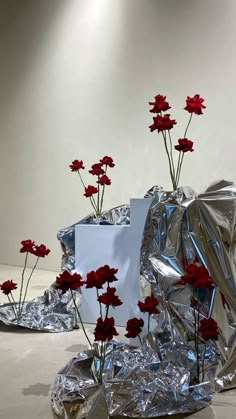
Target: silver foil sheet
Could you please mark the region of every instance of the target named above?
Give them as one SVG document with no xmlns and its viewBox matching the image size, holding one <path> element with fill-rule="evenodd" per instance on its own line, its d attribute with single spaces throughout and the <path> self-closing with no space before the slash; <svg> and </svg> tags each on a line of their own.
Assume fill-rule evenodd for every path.
<svg viewBox="0 0 236 419">
<path fill-rule="evenodd" d="M 90 224 L 113 225 L 125 225 L 130 224 L 130 205 L 122 205 L 111 209 L 103 211 L 102 215 L 98 218 L 94 218 L 94 216 L 90 215 L 81 220 L 77 223 L 62 229 L 58 231 L 57 237 L 61 245 L 62 251 L 62 257 L 61 266 L 62 270 L 67 270 L 70 272 L 75 269 L 75 226 L 79 224 Z"/>
<path fill-rule="evenodd" d="M 25 302 L 20 318 L 16 319 L 14 310 L 10 304 L 5 304 L 0 306 L 0 321 L 9 326 L 18 326 L 39 331 L 52 332 L 64 332 L 69 331 L 78 326 L 77 325 L 77 318 L 70 292 L 63 293 L 52 285 L 45 291 L 43 296 L 38 297 L 29 302 Z M 76 300 L 78 305 L 80 304 L 80 296 L 79 291 L 75 293 Z"/>
<path fill-rule="evenodd" d="M 188 367 L 177 366 L 170 362 L 161 362 L 156 352 L 147 347 L 139 348 L 125 344 L 113 342 L 107 345 L 106 358 L 102 385 L 97 383 L 94 372 L 94 364 L 97 365 L 93 358 L 94 351 L 88 351 L 80 353 L 67 364 L 56 376 L 51 395 L 52 409 L 56 418 L 61 419 L 107 419 L 108 417 L 151 418 L 179 413 L 193 412 L 209 405 L 213 392 L 212 382 L 208 381 L 194 386 L 190 385 L 190 375 Z"/>
<path fill-rule="evenodd" d="M 236 386 L 236 272 L 235 268 L 236 220 L 236 190 L 232 182 L 221 181 L 208 188 L 206 192 L 197 196 L 191 188 L 180 188 L 171 194 L 157 187 L 152 188 L 147 195 L 153 197 L 144 230 L 141 252 L 141 274 L 151 285 L 152 290 L 161 302 L 162 309 L 158 322 L 158 333 L 156 337 L 156 344 L 161 351 L 165 350 L 165 357 L 169 357 L 173 352 L 173 345 L 189 345 L 193 340 L 194 333 L 193 328 L 193 310 L 190 305 L 191 291 L 189 287 L 176 285 L 176 283 L 185 272 L 183 267 L 197 260 L 206 267 L 213 279 L 215 286 L 211 291 L 206 289 L 199 315 L 205 317 L 210 315 L 217 321 L 220 331 L 219 339 L 216 344 L 220 355 L 216 377 L 217 391 L 222 390 Z"/>
</svg>

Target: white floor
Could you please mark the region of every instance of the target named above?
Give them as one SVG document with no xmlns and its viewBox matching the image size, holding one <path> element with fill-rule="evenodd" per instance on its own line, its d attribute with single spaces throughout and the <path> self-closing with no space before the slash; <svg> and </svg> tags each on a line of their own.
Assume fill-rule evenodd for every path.
<svg viewBox="0 0 236 419">
<path fill-rule="evenodd" d="M 13 329 L 0 324 L 0 374 L 1 378 L 0 397 L 0 419 L 53 419 L 50 407 L 50 389 L 57 371 L 65 364 L 79 351 L 85 349 L 87 343 L 80 329 L 72 332 L 55 334 L 34 332 L 23 329 Z M 236 419 L 236 390 L 226 392 L 215 395 L 211 406 L 196 413 L 186 416 L 190 419 Z M 29 294 L 29 299 L 41 295 L 44 289 L 54 281 L 57 273 L 38 270 L 33 278 Z M 0 265 L 0 283 L 8 279 L 12 279 L 19 283 L 21 272 L 19 268 Z M 98 411 L 93 419 L 107 419 Z M 0 302 L 4 304 L 7 300 L 1 293 Z M 92 334 L 93 328 L 90 324 L 86 329 Z M 119 331 L 122 336 L 122 330 Z"/>
</svg>

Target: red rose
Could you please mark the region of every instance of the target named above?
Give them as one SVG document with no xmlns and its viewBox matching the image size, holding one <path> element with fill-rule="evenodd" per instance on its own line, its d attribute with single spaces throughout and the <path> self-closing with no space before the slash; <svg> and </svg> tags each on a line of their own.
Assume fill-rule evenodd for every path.
<svg viewBox="0 0 236 419">
<path fill-rule="evenodd" d="M 114 326 L 115 324 L 114 318 L 113 317 L 109 318 L 105 318 L 104 321 L 101 317 L 97 319 L 97 323 L 94 331 L 95 341 L 101 341 L 112 340 L 113 336 L 117 336 L 118 334 Z"/>
<path fill-rule="evenodd" d="M 218 329 L 218 325 L 216 321 L 212 318 L 210 316 L 207 320 L 207 318 L 200 320 L 200 325 L 199 329 L 198 329 L 202 336 L 205 341 L 209 340 L 210 339 L 218 340 L 219 331 Z"/>
<path fill-rule="evenodd" d="M 83 195 L 86 197 L 91 197 L 92 195 L 97 193 L 98 191 L 99 190 L 95 187 L 91 185 L 86 186 L 84 190 L 86 191 L 85 192 Z"/>
<path fill-rule="evenodd" d="M 85 169 L 85 167 L 83 165 L 83 161 L 81 160 L 82 161 L 76 160 L 74 160 L 69 166 L 71 169 L 71 171 L 79 171 L 81 169 Z"/>
<path fill-rule="evenodd" d="M 21 241 L 22 247 L 20 250 L 21 253 L 29 252 L 30 253 L 34 253 L 34 249 L 35 243 L 34 241 L 27 239 L 29 240 L 25 240 Z"/>
<path fill-rule="evenodd" d="M 96 272 L 100 279 L 103 283 L 103 284 L 107 282 L 110 283 L 118 280 L 115 275 L 118 271 L 118 269 L 112 268 L 111 269 L 108 265 L 104 265 L 103 267 L 98 268 Z"/>
<path fill-rule="evenodd" d="M 188 284 L 192 286 L 194 288 L 212 288 L 214 285 L 212 279 L 207 270 L 203 265 L 199 266 L 195 264 L 190 264 L 190 265 L 186 267 L 186 272 L 188 273 L 182 276 L 181 277 L 181 281 L 179 281 L 179 284 Z"/>
<path fill-rule="evenodd" d="M 35 246 L 32 253 L 36 256 L 39 257 L 44 257 L 50 253 L 50 249 L 47 249 L 45 245 L 43 244 L 39 245 L 35 245 Z"/>
<path fill-rule="evenodd" d="M 15 283 L 11 280 L 8 280 L 4 282 L 0 285 L 0 289 L 2 290 L 3 294 L 8 295 L 14 290 L 17 289 L 17 284 Z"/>
<path fill-rule="evenodd" d="M 65 271 L 59 275 L 56 279 L 56 287 L 61 290 L 64 293 L 70 289 L 71 290 L 76 290 L 81 287 L 84 283 L 84 281 L 81 281 L 82 278 L 80 274 L 76 273 L 72 274 L 70 272 L 66 271 Z"/>
<path fill-rule="evenodd" d="M 103 175 L 98 179 L 97 183 L 103 185 L 109 185 L 111 184 L 111 180 L 109 179 L 107 175 L 103 174 L 105 175 Z"/>
<path fill-rule="evenodd" d="M 105 172 L 102 168 L 102 163 L 95 163 L 97 164 L 93 164 L 91 168 L 91 170 L 89 170 L 89 174 L 90 173 L 93 175 L 99 176 L 104 174 Z"/>
<path fill-rule="evenodd" d="M 198 115 L 202 114 L 202 109 L 207 108 L 205 107 L 207 106 L 203 105 L 204 99 L 200 97 L 200 95 L 199 94 L 195 94 L 194 97 L 190 98 L 192 97 L 187 96 L 186 102 L 186 106 L 184 109 L 191 113 L 194 113 Z"/>
<path fill-rule="evenodd" d="M 182 139 L 178 139 L 178 143 L 180 144 L 174 146 L 175 149 L 184 153 L 189 151 L 192 152 L 195 150 L 191 147 L 193 147 L 193 143 L 192 141 L 187 139 L 188 138 L 184 138 Z"/>
<path fill-rule="evenodd" d="M 119 306 L 124 303 L 122 303 L 122 302 L 116 294 L 115 296 L 116 288 L 112 288 L 108 287 L 106 292 L 100 295 L 97 300 L 98 300 L 98 302 L 103 304 L 107 306 L 111 306 L 110 305 L 113 307 Z"/>
<path fill-rule="evenodd" d="M 100 162 L 103 166 L 104 165 L 111 167 L 111 168 L 115 166 L 115 165 L 112 158 L 108 156 L 104 156 L 101 160 L 100 158 Z"/>
<path fill-rule="evenodd" d="M 124 335 L 128 338 L 134 338 L 138 336 L 141 332 L 144 325 L 144 323 L 143 319 L 133 318 L 127 321 L 126 329 L 128 333 L 127 333 Z"/>
<path fill-rule="evenodd" d="M 139 301 L 138 304 L 139 308 L 141 312 L 146 312 L 150 314 L 156 314 L 160 313 L 158 309 L 155 307 L 159 304 L 159 300 L 156 298 L 155 298 L 153 294 L 152 295 L 145 298 L 144 302 Z"/>
<path fill-rule="evenodd" d="M 159 113 L 163 111 L 165 111 L 171 108 L 166 100 L 166 96 L 164 96 L 160 94 L 159 94 L 155 96 L 155 102 L 149 102 L 149 105 L 155 106 L 150 111 L 150 112 L 155 113 Z"/>
<path fill-rule="evenodd" d="M 85 283 L 86 284 L 86 288 L 91 288 L 95 287 L 95 288 L 99 289 L 103 288 L 104 281 L 102 279 L 95 271 L 90 271 L 92 272 L 87 273 L 87 279 Z"/>
<path fill-rule="evenodd" d="M 154 124 L 153 122 L 153 124 L 149 126 L 151 132 L 155 131 L 153 130 L 158 130 L 158 132 L 165 131 L 163 130 L 168 130 L 172 129 L 176 122 L 174 119 L 170 119 L 170 115 L 168 114 L 163 115 L 165 116 L 158 115 L 155 117 L 153 117 Z"/>
</svg>

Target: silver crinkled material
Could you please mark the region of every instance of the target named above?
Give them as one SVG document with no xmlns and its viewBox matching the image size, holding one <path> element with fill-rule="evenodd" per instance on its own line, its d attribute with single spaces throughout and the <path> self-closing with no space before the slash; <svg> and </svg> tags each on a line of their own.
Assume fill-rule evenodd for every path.
<svg viewBox="0 0 236 419">
<path fill-rule="evenodd" d="M 70 272 L 75 269 L 75 226 L 78 224 L 90 224 L 113 225 L 125 225 L 130 224 L 130 205 L 122 205 L 111 209 L 103 211 L 102 216 L 96 219 L 92 214 L 88 216 L 76 223 L 68 227 L 62 229 L 58 231 L 57 237 L 61 245 L 62 250 L 63 254 L 62 257 L 61 266 L 62 270 L 67 270 Z"/>
<path fill-rule="evenodd" d="M 170 362 L 161 362 L 157 353 L 145 347 L 141 349 L 127 344 L 113 342 L 107 345 L 107 354 L 103 377 L 103 385 L 97 383 L 94 375 L 93 362 L 93 351 L 87 351 L 80 353 L 74 358 L 57 374 L 51 394 L 52 406 L 55 417 L 59 419 L 102 419 L 123 417 L 130 418 L 153 418 L 172 414 L 193 412 L 209 405 L 213 392 L 212 382 L 208 381 L 194 386 L 190 385 L 190 376 L 189 369 L 184 366 L 177 366 Z"/>
<path fill-rule="evenodd" d="M 16 320 L 14 310 L 10 304 L 5 304 L 0 306 L 0 321 L 9 326 L 18 326 L 45 332 L 64 332 L 69 331 L 76 327 L 77 327 L 77 318 L 70 292 L 63 293 L 52 285 L 45 291 L 43 296 L 36 298 L 29 302 L 25 302 L 22 314 L 19 319 Z M 76 291 L 75 296 L 78 306 L 80 303 L 80 293 Z"/>
<path fill-rule="evenodd" d="M 208 270 L 215 284 L 215 289 L 204 291 L 200 317 L 210 315 L 217 321 L 220 331 L 219 339 L 216 343 L 220 355 L 216 379 L 217 391 L 236 387 L 236 260 L 235 255 L 236 233 L 236 189 L 232 182 L 221 181 L 208 188 L 206 192 L 197 196 L 190 188 L 179 188 L 176 192 L 168 193 L 157 187 L 152 188 L 147 195 L 153 197 L 144 230 L 141 254 L 141 268 L 142 276 L 151 284 L 152 290 L 162 304 L 163 308 L 159 318 L 157 343 L 158 347 L 165 348 L 166 353 L 171 355 L 173 345 L 185 345 L 193 340 L 193 310 L 190 306 L 191 289 L 187 286 L 174 285 L 184 273 L 184 266 L 195 262 L 197 258 Z"/>
</svg>

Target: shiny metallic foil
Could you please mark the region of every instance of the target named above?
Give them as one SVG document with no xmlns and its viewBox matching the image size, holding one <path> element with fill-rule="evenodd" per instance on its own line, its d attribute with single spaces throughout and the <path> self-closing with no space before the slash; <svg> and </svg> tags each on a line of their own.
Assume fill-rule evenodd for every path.
<svg viewBox="0 0 236 419">
<path fill-rule="evenodd" d="M 180 286 L 174 285 L 184 273 L 184 266 L 193 263 L 197 260 L 206 266 L 215 284 L 214 290 L 205 292 L 205 298 L 201 308 L 201 317 L 210 315 L 217 321 L 220 331 L 220 335 L 216 345 L 220 355 L 216 377 L 216 387 L 218 391 L 228 389 L 236 386 L 236 273 L 235 265 L 236 221 L 236 189 L 231 182 L 221 181 L 208 188 L 205 193 L 197 196 L 190 188 L 179 188 L 177 192 L 168 193 L 159 188 L 154 188 L 146 195 L 153 198 L 144 230 L 141 254 L 141 269 L 142 275 L 151 285 L 153 291 L 160 300 L 162 305 L 162 312 L 159 319 L 158 347 L 163 351 L 163 344 L 168 355 L 174 345 L 189 345 L 193 338 L 193 315 L 190 303 L 191 289 L 187 286 Z"/>
<path fill-rule="evenodd" d="M 10 304 L 0 305 L 0 320 L 7 325 L 18 326 L 45 332 L 64 332 L 69 331 L 76 327 L 77 327 L 77 318 L 70 292 L 63 293 L 52 285 L 45 292 L 43 296 L 35 298 L 31 301 L 25 303 L 24 306 L 21 317 L 16 320 L 14 310 Z M 80 293 L 76 291 L 75 296 L 78 306 L 80 302 Z"/>
</svg>

